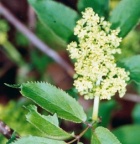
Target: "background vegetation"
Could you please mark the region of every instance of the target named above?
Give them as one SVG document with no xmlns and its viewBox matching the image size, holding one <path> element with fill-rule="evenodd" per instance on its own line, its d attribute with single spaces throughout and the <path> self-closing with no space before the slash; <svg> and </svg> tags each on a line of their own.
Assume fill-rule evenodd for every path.
<svg viewBox="0 0 140 144">
<path fill-rule="evenodd" d="M 19 84 L 28 81 L 46 81 L 57 86 L 65 90 L 82 104 L 87 115 L 91 116 L 92 110 L 92 101 L 86 101 L 78 95 L 77 91 L 72 87 L 73 81 L 72 75 L 74 74 L 73 63 L 69 58 L 66 49 L 68 43 L 76 39 L 73 35 L 73 30 L 75 23 L 81 16 L 80 12 L 84 10 L 87 7 L 92 7 L 99 16 L 103 16 L 112 23 L 112 28 L 121 27 L 121 32 L 119 36 L 124 38 L 121 45 L 122 54 L 116 57 L 119 62 L 118 64 L 123 67 L 128 68 L 131 72 L 132 83 L 128 85 L 126 94 L 122 99 L 118 98 L 116 93 L 115 98 L 109 101 L 102 101 L 100 105 L 99 115 L 101 116 L 103 121 L 100 125 L 108 128 L 115 134 L 122 144 L 136 144 L 140 143 L 140 139 L 139 135 L 140 131 L 140 99 L 139 95 L 140 91 L 140 46 L 140 27 L 139 23 L 140 13 L 139 4 L 140 6 L 140 0 L 131 1 L 131 0 L 114 1 L 104 0 L 61 0 L 57 1 L 47 0 L 12 0 L 10 3 L 9 0 L 1 0 L 0 11 L 0 119 L 8 126 L 21 136 L 26 136 L 30 134 L 38 136 L 45 136 L 41 133 L 39 131 L 26 121 L 25 114 L 27 114 L 27 109 L 23 108 L 23 104 L 25 107 L 33 102 L 22 97 L 18 91 L 5 86 L 4 83 L 14 84 L 13 83 Z M 70 131 L 76 131 L 77 134 L 85 127 L 81 124 L 77 124 L 61 120 L 60 124 L 63 129 Z M 89 130 L 81 140 L 85 144 L 90 143 L 91 132 Z M 1 125 L 0 127 L 0 143 L 3 144 L 8 141 L 1 131 Z M 39 107 L 39 111 L 43 114 L 48 113 Z M 9 11 L 10 15 L 6 15 L 3 7 Z M 9 17 L 15 16 L 14 22 L 11 22 Z M 17 27 L 19 23 L 21 27 Z"/>
</svg>

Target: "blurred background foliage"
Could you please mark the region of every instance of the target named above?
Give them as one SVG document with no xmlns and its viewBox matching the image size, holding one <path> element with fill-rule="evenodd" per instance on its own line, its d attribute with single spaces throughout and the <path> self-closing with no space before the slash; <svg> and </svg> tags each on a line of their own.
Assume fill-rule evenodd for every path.
<svg viewBox="0 0 140 144">
<path fill-rule="evenodd" d="M 31 102 L 21 98 L 20 94 L 14 89 L 7 88 L 3 83 L 22 83 L 28 81 L 47 81 L 65 90 L 78 100 L 83 106 L 88 115 L 90 116 L 92 103 L 91 101 L 84 101 L 82 97 L 78 97 L 77 91 L 72 87 L 73 79 L 57 64 L 52 59 L 35 48 L 29 40 L 21 33 L 14 28 L 2 15 L 0 18 L 0 98 L 0 119 L 22 136 L 31 134 L 34 135 L 42 135 L 33 127 L 28 123 L 27 123 L 25 118 L 26 110 L 23 106 Z M 80 11 L 87 7 L 92 5 L 94 9 L 100 16 L 105 16 L 107 20 L 111 12 L 118 4 L 120 0 L 104 0 L 99 2 L 98 0 L 91 1 L 81 0 L 78 1 L 74 0 L 59 0 L 59 3 L 53 3 L 53 1 L 46 1 L 48 2 L 52 2 L 52 6 L 48 9 L 43 9 L 46 13 L 42 14 L 38 13 L 38 5 L 42 3 L 34 4 L 33 0 L 29 0 L 29 2 L 34 8 L 37 14 L 40 18 L 36 17 L 34 13 L 33 14 L 29 12 L 30 6 L 26 0 L 19 1 L 15 0 L 11 2 L 7 0 L 0 1 L 6 6 L 17 19 L 23 23 L 45 43 L 59 54 L 72 66 L 72 63 L 69 59 L 66 50 L 66 44 L 75 39 L 73 35 L 73 29 L 75 22 L 80 16 Z M 140 139 L 139 135 L 140 131 L 140 98 L 138 94 L 140 93 L 140 84 L 132 84 L 128 86 L 128 93 L 133 94 L 139 98 L 138 100 L 124 99 L 120 99 L 116 98 L 110 101 L 105 101 L 101 102 L 99 114 L 102 118 L 102 122 L 101 125 L 110 128 L 113 132 L 123 144 L 136 144 L 140 143 Z M 140 25 L 137 25 L 123 40 L 121 46 L 122 54 L 116 56 L 117 60 L 140 54 Z M 70 123 L 62 122 L 61 124 L 64 128 L 70 130 L 72 126 L 79 130 L 82 126 L 76 126 Z M 88 140 L 91 136 L 90 131 L 85 134 L 83 141 L 87 144 L 90 142 Z M 0 144 L 5 144 L 7 140 L 0 134 Z M 45 17 L 47 12 L 51 17 Z M 33 17 L 33 24 L 29 17 Z M 67 13 L 62 12 L 65 8 Z M 54 12 L 54 7 L 58 14 Z M 68 18 L 63 20 L 63 16 Z M 58 30 L 57 24 L 60 26 Z M 62 15 L 62 18 L 57 16 Z M 42 109 L 39 110 L 43 112 Z"/>
</svg>

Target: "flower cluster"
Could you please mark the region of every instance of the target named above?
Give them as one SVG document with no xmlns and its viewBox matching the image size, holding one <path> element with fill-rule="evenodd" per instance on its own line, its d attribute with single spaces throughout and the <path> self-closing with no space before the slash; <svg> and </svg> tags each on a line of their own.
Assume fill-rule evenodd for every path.
<svg viewBox="0 0 140 144">
<path fill-rule="evenodd" d="M 118 47 L 119 46 L 122 39 L 118 37 L 119 29 L 115 30 L 111 30 L 110 28 L 111 24 L 98 16 L 99 15 L 95 14 L 92 8 L 86 8 L 85 12 L 82 12 L 82 18 L 78 21 L 76 26 L 74 30 L 74 34 L 77 35 L 78 39 L 78 43 L 76 42 L 71 42 L 68 46 L 67 50 L 69 51 L 70 55 L 71 58 L 75 60 L 75 72 L 76 70 L 74 85 L 81 95 L 84 95 L 85 99 L 92 99 L 96 96 L 99 96 L 101 100 L 102 99 L 109 99 L 113 96 L 114 96 L 117 91 L 121 97 L 125 94 L 126 90 L 127 81 L 129 80 L 129 73 L 127 72 L 122 68 L 120 68 L 116 66 L 114 54 L 119 53 L 120 55 L 121 51 Z"/>
</svg>

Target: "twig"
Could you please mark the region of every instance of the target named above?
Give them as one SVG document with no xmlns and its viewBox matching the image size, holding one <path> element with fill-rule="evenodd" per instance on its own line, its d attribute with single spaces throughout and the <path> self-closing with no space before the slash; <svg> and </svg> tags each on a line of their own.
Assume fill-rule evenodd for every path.
<svg viewBox="0 0 140 144">
<path fill-rule="evenodd" d="M 140 103 L 140 96 L 139 95 L 127 93 L 123 98 L 125 100 L 132 101 L 133 102 Z"/>
<path fill-rule="evenodd" d="M 0 133 L 6 137 L 8 139 L 10 139 L 14 131 L 2 121 L 0 119 Z M 19 138 L 18 134 L 16 137 Z"/>
<path fill-rule="evenodd" d="M 28 10 L 28 26 L 31 30 L 33 33 L 35 29 L 36 19 L 35 13 L 32 7 L 29 5 Z"/>
<path fill-rule="evenodd" d="M 32 7 L 29 5 L 28 8 L 28 27 L 33 33 L 35 31 L 36 23 L 36 16 L 34 11 Z M 33 48 L 33 44 L 31 43 L 29 43 L 29 46 L 30 52 Z"/>
<path fill-rule="evenodd" d="M 51 49 L 37 37 L 34 33 L 29 30 L 17 19 L 6 9 L 8 8 L 5 8 L 0 2 L 0 14 L 2 14 L 9 22 L 15 26 L 15 28 L 25 35 L 32 43 L 37 48 L 43 52 L 47 55 L 49 56 L 62 67 L 65 69 L 68 74 L 72 77 L 74 73 L 74 71 L 72 67 L 64 60 L 59 56 L 59 54 L 53 50 Z"/>
<path fill-rule="evenodd" d="M 68 144 L 70 144 L 74 142 L 79 140 L 85 133 L 90 127 L 90 125 L 88 125 L 79 135 L 75 137 L 76 138 L 72 140 L 67 143 Z"/>
</svg>

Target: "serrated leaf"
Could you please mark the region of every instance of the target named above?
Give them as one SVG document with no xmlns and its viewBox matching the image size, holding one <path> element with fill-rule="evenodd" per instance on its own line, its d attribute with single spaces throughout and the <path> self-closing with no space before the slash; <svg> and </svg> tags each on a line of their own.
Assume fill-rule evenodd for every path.
<svg viewBox="0 0 140 144">
<path fill-rule="evenodd" d="M 54 140 L 50 139 L 41 137 L 31 136 L 27 136 L 29 137 L 23 137 L 19 139 L 18 139 L 14 142 L 10 143 L 13 144 L 67 144 L 63 141 Z"/>
<path fill-rule="evenodd" d="M 58 127 L 59 125 L 59 123 L 58 118 L 56 114 L 52 115 L 54 116 L 48 115 L 49 116 L 42 115 L 42 117 L 51 123 Z"/>
<path fill-rule="evenodd" d="M 22 85 L 20 84 L 11 84 L 3 83 L 7 86 L 13 88 L 18 88 Z"/>
<path fill-rule="evenodd" d="M 122 0 L 112 12 L 111 11 L 110 21 L 112 24 L 112 28 L 114 29 L 120 27 L 121 31 L 119 35 L 121 37 L 125 37 L 128 33 L 138 22 L 140 18 L 140 7 L 139 9 L 140 4 L 140 0 L 134 0 L 136 1 L 130 0 Z"/>
<path fill-rule="evenodd" d="M 63 140 L 68 139 L 72 137 L 72 135 L 68 133 L 61 129 L 58 125 L 58 119 L 56 115 L 52 116 L 44 116 L 38 113 L 37 111 L 37 107 L 33 105 L 30 105 L 28 108 L 29 112 L 30 111 L 26 116 L 28 122 L 29 122 L 39 130 L 44 133 L 45 133 L 47 138 L 50 138 L 59 140 Z"/>
<path fill-rule="evenodd" d="M 20 88 L 21 88 L 21 94 L 26 97 L 30 99 L 36 103 L 44 109 L 52 113 L 52 114 L 56 113 L 58 117 L 71 121 L 78 123 L 80 123 L 86 121 L 86 115 L 79 103 L 65 92 L 57 88 L 56 87 L 44 82 L 40 83 L 39 82 L 35 83 L 31 82 L 33 83 L 27 82 L 29 83 L 23 83 Z"/>
<path fill-rule="evenodd" d="M 127 58 L 124 59 L 119 61 L 118 64 L 118 66 L 122 67 L 126 69 L 126 71 L 130 72 L 130 80 L 137 82 L 135 83 L 140 83 L 140 55 L 135 55 L 137 56 L 134 56 Z"/>
<path fill-rule="evenodd" d="M 108 15 L 109 7 L 109 0 L 79 0 L 78 3 L 78 5 L 77 6 L 79 11 L 83 11 L 86 9 L 84 8 L 91 7 L 92 7 L 95 12 L 99 14 L 99 16 L 107 16 Z"/>
<path fill-rule="evenodd" d="M 78 17 L 78 13 L 70 8 L 58 2 L 51 0 L 28 0 L 31 6 L 33 7 L 39 18 L 43 23 L 45 25 L 51 29 L 54 33 L 62 39 L 67 42 L 69 42 L 70 39 L 73 35 L 73 31 L 76 21 Z"/>
<path fill-rule="evenodd" d="M 103 127 L 97 127 L 95 130 L 94 134 L 96 135 L 96 139 L 95 139 L 98 143 L 96 144 L 121 144 L 117 138 L 116 139 L 115 135 L 112 134 L 114 133 L 112 133 L 107 129 Z M 95 144 L 97 143 L 93 143 L 91 144 Z"/>
<path fill-rule="evenodd" d="M 140 135 L 139 137 L 140 133 L 140 125 L 126 125 L 128 126 L 124 126 L 120 127 L 113 131 L 113 132 L 121 142 L 123 144 L 139 144 L 140 142 Z"/>
</svg>

